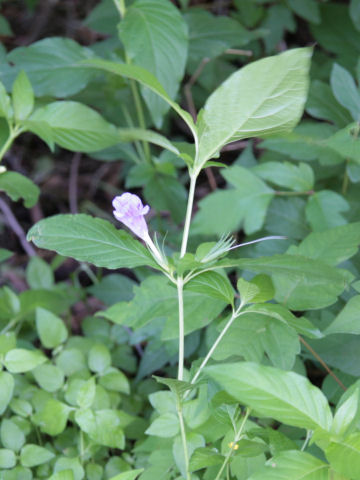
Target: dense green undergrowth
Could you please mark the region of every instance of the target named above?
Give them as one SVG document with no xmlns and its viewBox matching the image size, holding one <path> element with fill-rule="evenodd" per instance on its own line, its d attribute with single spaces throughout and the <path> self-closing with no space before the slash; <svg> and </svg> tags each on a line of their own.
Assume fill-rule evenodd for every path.
<svg viewBox="0 0 360 480">
<path fill-rule="evenodd" d="M 209 2 L 202 5 L 182 0 L 176 5 L 168 0 L 102 0 L 83 16 L 79 29 L 91 39 L 84 45 L 68 35 L 49 36 L 19 47 L 8 16 L 9 2 L 2 2 L 0 66 L 0 207 L 2 214 L 0 260 L 0 478 L 4 480 L 136 480 L 221 480 L 360 480 L 360 355 L 359 319 L 360 169 L 360 2 L 301 0 L 236 0 L 232 3 Z M 70 178 L 70 206 L 48 193 L 70 152 L 74 152 Z M 121 199 L 115 210 L 130 232 L 112 218 L 112 199 L 116 196 Z M 90 167 L 84 178 L 79 171 L 79 156 Z M 30 16 L 43 6 L 28 2 L 26 13 Z M 151 209 L 146 219 L 139 212 L 148 203 Z M 16 159 L 20 148 L 25 152 L 23 165 Z M 59 191 L 69 188 L 62 175 Z M 100 182 L 104 165 L 110 175 Z M 127 190 L 138 196 L 121 197 Z M 30 258 L 23 261 L 22 248 Z"/>
</svg>

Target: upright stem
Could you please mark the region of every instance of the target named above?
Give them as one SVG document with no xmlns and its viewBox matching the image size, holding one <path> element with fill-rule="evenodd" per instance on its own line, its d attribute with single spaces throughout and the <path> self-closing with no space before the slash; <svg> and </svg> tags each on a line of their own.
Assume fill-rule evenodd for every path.
<svg viewBox="0 0 360 480">
<path fill-rule="evenodd" d="M 178 380 L 183 380 L 184 362 L 184 314 L 183 291 L 183 279 L 180 275 L 177 279 L 178 302 L 179 318 L 179 345 L 178 368 Z"/>
<path fill-rule="evenodd" d="M 139 125 L 142 129 L 146 129 L 146 126 L 144 114 L 142 105 L 141 100 L 136 82 L 134 80 L 130 80 L 130 86 L 133 96 L 136 110 L 138 119 Z M 148 162 L 151 163 L 151 155 L 149 146 L 148 142 L 144 141 L 143 140 L 143 145 L 145 156 Z"/>
<path fill-rule="evenodd" d="M 191 173 L 190 179 L 190 183 L 188 199 L 186 215 L 185 220 L 184 229 L 181 248 L 180 259 L 184 256 L 186 252 L 188 239 L 192 213 L 194 197 L 197 175 Z"/>
<path fill-rule="evenodd" d="M 233 454 L 234 450 L 233 446 L 240 440 L 243 430 L 250 413 L 250 409 L 248 408 L 247 407 L 246 413 L 242 422 L 240 426 L 239 430 L 236 434 L 232 443 L 233 444 L 224 460 L 224 461 L 215 479 L 215 480 L 219 480 L 230 459 Z"/>
<path fill-rule="evenodd" d="M 191 480 L 191 475 L 189 471 L 189 452 L 188 452 L 186 436 L 185 427 L 182 410 L 182 406 L 179 400 L 178 398 L 176 406 L 179 420 L 181 436 L 184 454 L 186 477 L 187 480 Z"/>
<path fill-rule="evenodd" d="M 196 373 L 191 381 L 191 384 L 194 384 L 198 378 L 201 372 L 206 365 L 209 360 L 220 342 L 232 324 L 233 322 L 239 315 L 240 310 L 239 309 L 235 312 L 233 312 L 230 318 L 224 328 L 219 335 L 206 356 L 200 366 Z"/>
<path fill-rule="evenodd" d="M 11 126 L 10 129 L 9 136 L 0 151 L 0 162 L 2 161 L 3 157 L 5 154 L 10 148 L 13 142 L 18 135 L 19 135 L 20 131 L 16 126 L 14 129 Z"/>
</svg>

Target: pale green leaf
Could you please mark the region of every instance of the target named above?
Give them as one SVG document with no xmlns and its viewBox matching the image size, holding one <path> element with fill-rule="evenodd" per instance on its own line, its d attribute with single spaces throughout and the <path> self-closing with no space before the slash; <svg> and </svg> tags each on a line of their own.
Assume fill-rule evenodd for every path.
<svg viewBox="0 0 360 480">
<path fill-rule="evenodd" d="M 196 166 L 200 170 L 206 161 L 216 156 L 220 149 L 229 142 L 245 138 L 275 134 L 290 131 L 300 119 L 306 98 L 308 86 L 308 72 L 312 50 L 308 48 L 290 50 L 275 57 L 270 57 L 251 63 L 231 76 L 208 98 L 198 122 L 199 130 L 199 151 Z"/>
<path fill-rule="evenodd" d="M 20 461 L 23 466 L 28 467 L 32 467 L 43 464 L 48 462 L 55 457 L 55 454 L 47 449 L 34 444 L 27 444 L 21 451 L 20 457 Z"/>
<path fill-rule="evenodd" d="M 173 437 L 177 435 L 179 431 L 179 421 L 177 415 L 173 413 L 166 413 L 159 416 L 151 423 L 149 428 L 144 432 L 148 435 L 151 435 L 160 437 L 169 438 Z"/>
<path fill-rule="evenodd" d="M 124 230 L 118 230 L 108 221 L 83 214 L 76 215 L 59 215 L 42 220 L 32 227 L 27 236 L 28 240 L 34 242 L 38 247 L 54 250 L 64 256 L 70 256 L 80 261 L 90 262 L 97 266 L 113 269 L 122 268 L 130 268 L 145 265 L 157 267 L 150 254 L 140 242 L 134 239 Z"/>
<path fill-rule="evenodd" d="M 81 46 L 73 40 L 69 38 L 52 37 L 43 39 L 28 46 L 15 48 L 8 54 L 7 58 L 13 67 L 3 64 L 0 67 L 0 78 L 4 83 L 7 88 L 9 88 L 18 72 L 23 69 L 28 76 L 34 89 L 36 96 L 49 96 L 63 98 L 74 94 L 83 89 L 94 74 L 85 67 L 81 68 L 80 62 L 86 59 L 93 57 L 93 53 L 90 49 Z"/>
<path fill-rule="evenodd" d="M 72 101 L 60 101 L 51 103 L 35 111 L 28 120 L 24 122 L 25 127 L 29 130 L 35 133 L 48 142 L 50 133 L 52 140 L 60 146 L 69 150 L 79 152 L 94 152 L 117 144 L 120 140 L 119 134 L 115 126 L 109 123 L 98 113 L 94 110 L 80 103 Z M 42 128 L 45 126 L 46 130 L 46 134 L 44 137 Z"/>
<path fill-rule="evenodd" d="M 0 414 L 3 414 L 7 407 L 11 399 L 13 394 L 14 384 L 14 379 L 12 375 L 7 372 L 0 372 Z"/>
<path fill-rule="evenodd" d="M 245 305 L 251 302 L 260 292 L 260 291 L 259 287 L 255 284 L 247 281 L 241 278 L 237 280 L 237 288 L 240 294 L 240 299 L 242 304 Z"/>
<path fill-rule="evenodd" d="M 32 86 L 25 72 L 21 71 L 18 75 L 13 85 L 12 92 L 12 99 L 15 118 L 18 120 L 25 120 L 31 113 L 34 107 L 34 94 Z"/>
<path fill-rule="evenodd" d="M 329 480 L 329 465 L 315 457 L 305 452 L 295 450 L 285 451 L 268 460 L 265 466 L 257 472 L 251 475 L 247 480 Z"/>
<path fill-rule="evenodd" d="M 324 190 L 316 193 L 309 198 L 306 208 L 306 217 L 311 226 L 314 231 L 323 231 L 338 226 L 343 225 L 347 223 L 346 219 L 342 214 L 350 209 L 349 203 L 345 199 L 344 197 L 334 191 L 328 190 Z"/>
<path fill-rule="evenodd" d="M 205 368 L 206 374 L 213 379 L 232 396 L 237 400 L 255 410 L 261 416 L 273 418 L 288 425 L 310 429 L 320 428 L 329 431 L 332 421 L 331 411 L 326 398 L 320 390 L 311 384 L 307 378 L 292 372 L 287 372 L 258 364 L 242 362 L 243 363 L 222 364 Z"/>
<path fill-rule="evenodd" d="M 338 102 L 345 108 L 349 110 L 354 120 L 360 120 L 360 94 L 353 78 L 350 73 L 346 69 L 335 63 L 332 69 L 330 80 L 331 87 L 334 95 Z"/>
<path fill-rule="evenodd" d="M 112 478 L 109 480 L 134 480 L 145 470 L 143 469 L 137 469 L 133 470 L 130 470 L 119 474 L 114 477 L 110 477 Z"/>
<path fill-rule="evenodd" d="M 314 174 L 312 168 L 308 165 L 304 163 L 300 163 L 298 166 L 287 162 L 274 162 L 270 161 L 261 164 L 253 168 L 252 171 L 263 179 L 280 186 L 295 191 L 308 191 L 314 188 Z"/>
<path fill-rule="evenodd" d="M 186 284 L 185 289 L 190 291 L 199 293 L 203 293 L 208 296 L 222 300 L 233 306 L 234 300 L 234 291 L 232 285 L 227 277 L 216 272 L 204 272 L 194 278 L 188 283 Z"/>
<path fill-rule="evenodd" d="M 332 441 L 325 451 L 327 459 L 334 470 L 345 476 L 354 480 L 360 480 L 360 433 L 354 433 L 341 440 Z"/>
<path fill-rule="evenodd" d="M 30 208 L 36 204 L 40 193 L 40 189 L 28 178 L 16 172 L 7 171 L 0 174 L 0 191 L 5 191 L 14 202 L 20 199 L 20 198 L 24 200 L 24 205 L 28 208 Z"/>
<path fill-rule="evenodd" d="M 38 366 L 44 363 L 47 359 L 43 353 L 39 350 L 28 350 L 20 348 L 15 349 L 11 350 L 5 355 L 4 363 L 6 367 L 9 372 L 14 373 L 22 373 L 30 371 L 34 369 Z"/>
<path fill-rule="evenodd" d="M 36 310 L 36 327 L 40 340 L 42 344 L 45 348 L 52 349 L 58 346 L 66 340 L 68 335 L 66 327 L 62 319 L 54 314 L 48 310 L 38 307 Z"/>
<path fill-rule="evenodd" d="M 327 328 L 324 333 L 328 335 L 328 334 L 332 334 L 345 333 L 356 335 L 360 334 L 359 309 L 360 311 L 360 295 L 356 295 L 349 300 L 341 311 L 337 316 L 333 322 Z"/>
<path fill-rule="evenodd" d="M 119 33 L 127 55 L 133 64 L 144 68 L 153 74 L 160 82 L 168 93 L 171 99 L 175 98 L 177 92 L 184 73 L 187 55 L 187 30 L 186 25 L 178 9 L 169 0 L 136 0 L 127 8 L 125 16 L 119 25 Z M 161 127 L 162 117 L 170 107 L 154 93 L 144 90 L 143 95 L 151 115 L 157 127 Z"/>
</svg>

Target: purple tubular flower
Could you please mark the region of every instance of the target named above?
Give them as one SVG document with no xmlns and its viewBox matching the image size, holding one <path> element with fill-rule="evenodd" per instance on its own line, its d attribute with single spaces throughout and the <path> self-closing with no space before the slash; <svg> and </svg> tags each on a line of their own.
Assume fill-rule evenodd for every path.
<svg viewBox="0 0 360 480">
<path fill-rule="evenodd" d="M 113 213 L 116 219 L 120 221 L 139 237 L 147 243 L 149 239 L 148 228 L 144 216 L 149 212 L 150 208 L 149 205 L 143 206 L 141 199 L 137 195 L 127 192 L 114 198 L 112 204 L 114 208 Z"/>
</svg>

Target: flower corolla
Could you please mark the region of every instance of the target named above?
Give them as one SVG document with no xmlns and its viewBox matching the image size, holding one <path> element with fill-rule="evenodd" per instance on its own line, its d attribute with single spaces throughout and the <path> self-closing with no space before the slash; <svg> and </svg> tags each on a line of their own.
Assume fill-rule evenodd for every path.
<svg viewBox="0 0 360 480">
<path fill-rule="evenodd" d="M 147 243 L 149 237 L 147 224 L 144 217 L 148 213 L 151 208 L 147 205 L 143 205 L 141 200 L 137 195 L 127 192 L 114 198 L 112 204 L 114 208 L 113 213 L 116 219 L 123 223 L 126 226 L 135 234 Z"/>
</svg>

